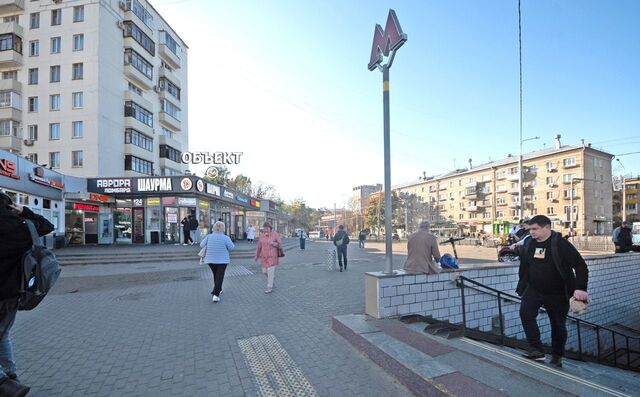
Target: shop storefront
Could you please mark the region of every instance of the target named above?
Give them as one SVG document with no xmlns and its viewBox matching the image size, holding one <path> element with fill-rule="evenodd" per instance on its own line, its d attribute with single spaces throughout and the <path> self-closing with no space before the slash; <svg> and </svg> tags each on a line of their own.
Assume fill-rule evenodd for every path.
<svg viewBox="0 0 640 397">
<path fill-rule="evenodd" d="M 210 232 L 212 225 L 221 218 L 227 227 L 226 233 L 236 238 L 242 238 L 246 227 L 245 213 L 247 209 L 259 209 L 259 201 L 240 195 L 232 191 L 205 181 L 195 176 L 183 177 L 119 178 L 96 178 L 87 180 L 87 190 L 94 193 L 108 195 L 115 198 L 115 205 L 113 209 L 114 238 L 112 242 L 124 244 L 155 244 L 159 243 L 178 244 L 184 241 L 182 221 L 189 216 L 194 216 L 200 224 L 196 233 L 197 241 Z"/>
<path fill-rule="evenodd" d="M 64 232 L 64 213 L 63 196 L 64 182 L 63 175 L 45 168 L 12 153 L 0 149 L 0 189 L 10 196 L 14 202 L 29 207 L 34 213 L 42 215 L 53 224 L 55 228 L 53 232 L 45 238 L 46 245 L 53 248 L 55 236 L 61 236 Z"/>
</svg>

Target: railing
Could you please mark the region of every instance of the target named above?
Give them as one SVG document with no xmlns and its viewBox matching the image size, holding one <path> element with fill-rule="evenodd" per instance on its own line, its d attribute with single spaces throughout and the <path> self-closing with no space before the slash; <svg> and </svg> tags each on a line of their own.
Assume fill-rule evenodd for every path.
<svg viewBox="0 0 640 397">
<path fill-rule="evenodd" d="M 568 315 L 567 319 L 574 321 L 576 323 L 576 327 L 578 346 L 577 354 L 579 360 L 586 360 L 587 358 L 595 358 L 595 362 L 608 364 L 605 360 L 609 355 L 613 354 L 613 366 L 639 371 L 640 369 L 640 362 L 638 367 L 632 367 L 632 363 L 640 359 L 640 357 L 636 358 L 632 361 L 631 356 L 630 340 L 634 340 L 640 343 L 640 337 L 629 336 L 610 328 Z M 505 300 L 515 302 L 520 302 L 521 298 L 515 295 L 504 292 L 488 286 L 461 275 L 457 277 L 456 284 L 461 290 L 462 320 L 462 326 L 463 332 L 467 332 L 467 318 L 465 294 L 465 288 L 469 288 L 489 295 L 496 296 L 498 305 L 499 328 L 500 330 L 499 340 L 501 345 L 505 345 L 505 328 L 502 302 Z M 589 326 L 595 331 L 597 347 L 597 355 L 594 357 L 590 353 L 583 351 L 583 338 L 580 325 Z M 618 364 L 618 350 L 616 344 L 616 337 L 624 338 L 626 354 L 626 366 L 622 363 Z M 601 348 L 602 333 L 610 333 L 612 342 L 612 352 L 604 355 Z M 469 283 L 487 290 L 485 291 L 471 286 L 465 285 L 465 282 Z M 633 354 L 639 354 L 640 352 L 634 351 Z"/>
</svg>

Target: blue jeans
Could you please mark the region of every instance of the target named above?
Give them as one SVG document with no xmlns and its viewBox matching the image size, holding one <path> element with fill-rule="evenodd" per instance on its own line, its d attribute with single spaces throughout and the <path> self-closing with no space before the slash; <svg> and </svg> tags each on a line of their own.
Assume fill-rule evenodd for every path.
<svg viewBox="0 0 640 397">
<path fill-rule="evenodd" d="M 4 378 L 6 373 L 16 373 L 16 368 L 9 332 L 14 322 L 16 316 L 18 303 L 16 298 L 0 300 L 0 379 Z"/>
</svg>

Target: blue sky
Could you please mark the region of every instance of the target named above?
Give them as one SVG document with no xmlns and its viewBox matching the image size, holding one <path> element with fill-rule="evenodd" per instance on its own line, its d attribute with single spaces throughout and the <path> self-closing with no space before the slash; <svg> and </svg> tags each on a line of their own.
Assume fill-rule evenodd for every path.
<svg viewBox="0 0 640 397">
<path fill-rule="evenodd" d="M 517 0 L 455 1 L 254 1 L 150 0 L 189 45 L 189 127 L 191 151 L 244 151 L 241 165 L 230 167 L 232 172 L 246 174 L 254 180 L 274 185 L 284 199 L 304 197 L 311 206 L 341 206 L 356 185 L 383 182 L 381 72 L 367 70 L 375 23 L 384 25 L 389 8 L 393 8 L 409 41 L 399 50 L 391 71 L 391 109 L 392 185 L 416 179 L 424 171 L 432 175 L 465 166 L 469 158 L 476 164 L 518 153 L 519 137 L 518 40 Z M 640 28 L 637 23 L 640 1 L 609 1 L 522 0 L 524 138 L 538 136 L 542 139 L 525 143 L 525 152 L 553 144 L 553 135 L 560 133 L 564 144 L 578 144 L 582 138 L 613 154 L 640 151 Z M 640 173 L 640 154 L 621 157 L 627 172 Z M 614 173 L 625 172 L 615 161 Z"/>
</svg>

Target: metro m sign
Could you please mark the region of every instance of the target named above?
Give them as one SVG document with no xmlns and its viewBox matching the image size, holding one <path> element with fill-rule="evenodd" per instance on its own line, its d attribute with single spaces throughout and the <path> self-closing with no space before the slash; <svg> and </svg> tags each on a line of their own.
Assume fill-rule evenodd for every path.
<svg viewBox="0 0 640 397">
<path fill-rule="evenodd" d="M 382 61 L 384 56 L 389 56 L 389 54 L 401 47 L 407 41 L 407 35 L 403 33 L 394 10 L 389 10 L 389 13 L 384 31 L 378 23 L 374 30 L 374 35 L 370 59 L 368 66 L 368 70 L 374 70 Z M 392 58 L 387 66 L 391 67 Z"/>
</svg>

